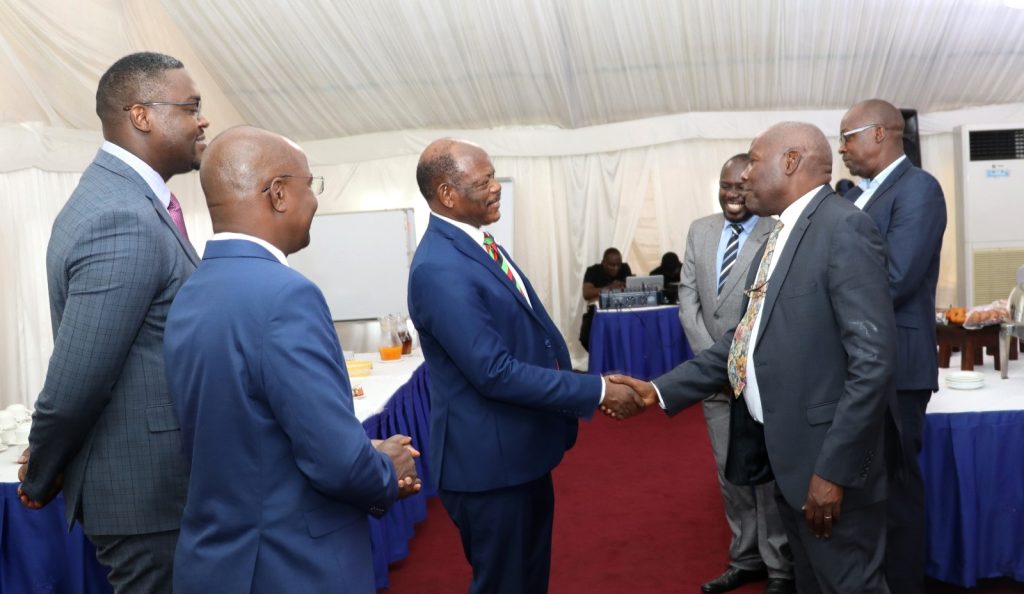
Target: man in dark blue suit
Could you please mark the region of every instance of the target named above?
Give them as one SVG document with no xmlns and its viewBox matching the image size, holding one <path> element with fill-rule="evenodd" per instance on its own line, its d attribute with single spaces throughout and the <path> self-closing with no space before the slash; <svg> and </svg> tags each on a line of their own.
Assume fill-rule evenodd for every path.
<svg viewBox="0 0 1024 594">
<path fill-rule="evenodd" d="M 874 220 L 887 245 L 889 283 L 895 311 L 898 349 L 894 380 L 896 388 L 906 472 L 901 480 L 893 481 L 889 490 L 886 577 L 891 591 L 908 594 L 923 593 L 926 547 L 926 523 L 923 480 L 918 462 L 925 411 L 932 392 L 938 390 L 937 377 L 936 337 L 934 326 L 935 297 L 940 261 L 940 251 L 947 218 L 943 191 L 934 177 L 911 163 L 904 153 L 902 136 L 904 121 L 899 110 L 885 101 L 875 99 L 857 103 L 842 118 L 839 152 L 851 173 L 863 178 L 858 187 L 844 195 Z"/>
<path fill-rule="evenodd" d="M 167 377 L 180 420 L 184 450 L 191 472 L 174 567 L 175 593 L 234 592 L 375 592 L 367 513 L 382 515 L 396 498 L 419 490 L 409 437 L 398 436 L 372 444 L 353 413 L 352 393 L 330 314 L 319 288 L 287 265 L 286 255 L 305 248 L 323 179 L 312 176 L 303 151 L 282 136 L 242 126 L 224 132 L 208 146 L 200 174 L 215 230 L 199 267 L 180 290 L 170 310 L 164 342 Z"/>
<path fill-rule="evenodd" d="M 547 592 L 554 502 L 551 471 L 576 440 L 578 418 L 589 418 L 600 404 L 622 417 L 638 411 L 644 405 L 630 388 L 572 371 L 567 346 L 526 276 L 481 228 L 498 220 L 501 188 L 487 153 L 475 144 L 443 138 L 425 148 L 417 168 L 417 182 L 432 211 L 429 226 L 415 254 L 409 280 L 409 312 L 418 331 L 430 375 L 431 409 L 430 472 L 444 505 L 460 532 L 465 554 L 473 569 L 472 593 L 537 594 Z"/>
</svg>

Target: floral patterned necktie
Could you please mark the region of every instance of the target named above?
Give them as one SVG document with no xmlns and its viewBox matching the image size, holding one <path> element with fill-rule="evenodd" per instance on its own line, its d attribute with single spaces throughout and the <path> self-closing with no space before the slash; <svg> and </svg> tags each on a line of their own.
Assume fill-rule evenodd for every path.
<svg viewBox="0 0 1024 594">
<path fill-rule="evenodd" d="M 734 397 L 740 397 L 746 384 L 746 377 L 747 357 L 750 335 L 766 292 L 768 272 L 772 259 L 779 233 L 783 226 L 782 221 L 778 221 L 769 236 L 766 245 L 764 254 L 760 262 L 754 285 L 749 289 L 745 291 L 749 299 L 746 311 L 736 328 L 727 361 L 728 376 L 734 392 Z"/>
</svg>

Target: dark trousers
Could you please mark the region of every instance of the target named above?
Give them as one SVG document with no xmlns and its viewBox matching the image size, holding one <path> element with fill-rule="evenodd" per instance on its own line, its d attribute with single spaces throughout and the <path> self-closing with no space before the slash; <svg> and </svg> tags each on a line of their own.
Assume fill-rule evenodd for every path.
<svg viewBox="0 0 1024 594">
<path fill-rule="evenodd" d="M 900 417 L 904 472 L 899 478 L 890 482 L 889 488 L 887 520 L 888 524 L 885 572 L 888 585 L 892 592 L 903 594 L 923 594 L 927 543 L 924 483 L 918 459 L 922 444 L 921 439 L 926 409 L 932 393 L 929 389 L 928 390 L 898 391 L 897 396 Z"/>
<path fill-rule="evenodd" d="M 473 578 L 469 592 L 473 594 L 543 594 L 547 592 L 550 567 L 554 496 L 551 475 L 547 474 L 533 482 L 497 490 L 482 492 L 457 492 L 440 490 L 439 495 L 444 506 L 459 530 L 465 555 L 473 570 Z"/>
<path fill-rule="evenodd" d="M 882 568 L 885 552 L 885 501 L 852 510 L 842 510 L 840 521 L 833 525 L 831 538 L 817 538 L 806 523 L 802 511 L 792 509 L 776 487 L 775 495 L 780 514 L 787 532 L 794 562 L 797 591 L 801 594 L 889 594 Z M 893 594 L 902 594 L 893 590 Z"/>
<path fill-rule="evenodd" d="M 97 559 L 103 564 L 111 568 L 108 580 L 116 594 L 169 594 L 172 590 L 172 575 L 174 554 L 179 534 L 179 530 L 135 535 L 86 535 L 95 546 Z"/>
</svg>

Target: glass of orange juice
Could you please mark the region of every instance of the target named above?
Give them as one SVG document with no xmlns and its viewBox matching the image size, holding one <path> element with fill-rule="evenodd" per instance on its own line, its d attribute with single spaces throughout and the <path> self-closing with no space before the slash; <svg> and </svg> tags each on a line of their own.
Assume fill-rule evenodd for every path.
<svg viewBox="0 0 1024 594">
<path fill-rule="evenodd" d="M 388 315 L 379 319 L 381 334 L 379 349 L 380 357 L 382 361 L 390 361 L 400 359 L 402 354 L 402 341 L 398 333 L 394 316 Z"/>
</svg>

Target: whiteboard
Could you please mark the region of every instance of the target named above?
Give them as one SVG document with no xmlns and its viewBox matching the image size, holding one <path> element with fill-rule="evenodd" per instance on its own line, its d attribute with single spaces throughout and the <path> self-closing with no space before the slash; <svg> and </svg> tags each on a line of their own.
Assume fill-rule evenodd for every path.
<svg viewBox="0 0 1024 594">
<path fill-rule="evenodd" d="M 373 319 L 389 313 L 407 313 L 407 282 L 415 245 L 415 232 L 412 208 L 319 215 L 314 217 L 310 232 L 310 246 L 288 257 L 289 264 L 319 286 L 325 297 L 334 321 Z"/>
</svg>

